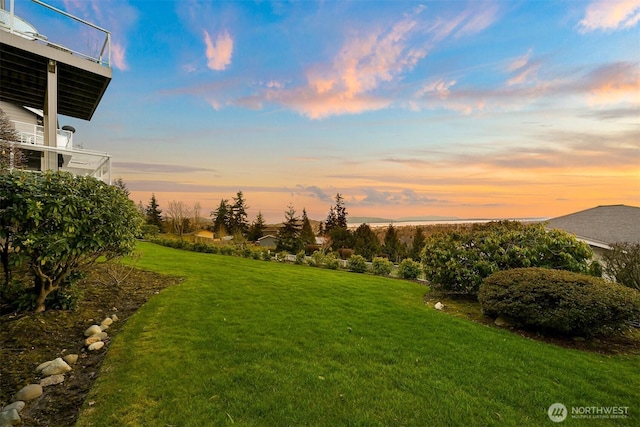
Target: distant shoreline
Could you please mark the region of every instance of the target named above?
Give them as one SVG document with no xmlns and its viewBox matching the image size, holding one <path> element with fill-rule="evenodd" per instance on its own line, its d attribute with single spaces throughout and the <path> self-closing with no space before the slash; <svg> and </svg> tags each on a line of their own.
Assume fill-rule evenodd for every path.
<svg viewBox="0 0 640 427">
<path fill-rule="evenodd" d="M 542 222 L 551 218 L 542 217 L 540 218 L 479 218 L 457 219 L 442 219 L 420 220 L 385 220 L 379 219 L 370 222 L 366 221 L 349 221 L 347 225 L 348 228 L 356 228 L 362 224 L 367 223 L 371 228 L 384 227 L 388 227 L 391 223 L 395 226 L 419 226 L 445 224 L 461 224 L 484 223 L 507 220 L 511 221 L 530 222 Z M 358 220 L 361 218 L 353 218 Z"/>
</svg>

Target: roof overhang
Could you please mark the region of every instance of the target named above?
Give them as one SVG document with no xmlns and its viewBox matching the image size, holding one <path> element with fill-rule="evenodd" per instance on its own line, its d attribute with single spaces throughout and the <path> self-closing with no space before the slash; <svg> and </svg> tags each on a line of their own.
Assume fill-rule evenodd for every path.
<svg viewBox="0 0 640 427">
<path fill-rule="evenodd" d="M 29 39 L 0 29 L 0 100 L 39 109 L 44 109 L 47 84 L 47 73 L 49 61 L 53 60 L 57 62 L 58 85 L 58 113 L 67 116 L 87 120 L 91 119 L 105 92 L 112 78 L 112 69 L 84 57 L 78 56 L 59 46 Z"/>
</svg>

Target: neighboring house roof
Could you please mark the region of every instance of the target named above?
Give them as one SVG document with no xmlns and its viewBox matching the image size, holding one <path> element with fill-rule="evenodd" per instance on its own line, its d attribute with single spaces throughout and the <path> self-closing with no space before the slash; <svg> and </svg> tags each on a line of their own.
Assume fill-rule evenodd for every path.
<svg viewBox="0 0 640 427">
<path fill-rule="evenodd" d="M 608 248 L 612 243 L 625 242 L 640 244 L 640 207 L 621 205 L 605 205 L 554 218 L 548 221 L 546 228 L 561 229 L 573 234 L 578 238 L 593 246 Z"/>
<path fill-rule="evenodd" d="M 259 238 L 258 241 L 261 241 L 267 239 L 277 239 L 277 237 L 273 235 L 272 235 L 268 234 L 270 235 L 265 235 Z"/>
</svg>

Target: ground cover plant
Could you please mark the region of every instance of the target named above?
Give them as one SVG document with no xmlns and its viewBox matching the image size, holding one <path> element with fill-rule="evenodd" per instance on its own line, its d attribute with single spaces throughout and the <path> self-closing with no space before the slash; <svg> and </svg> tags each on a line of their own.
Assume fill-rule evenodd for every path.
<svg viewBox="0 0 640 427">
<path fill-rule="evenodd" d="M 101 373 L 84 406 L 78 426 L 147 425 L 495 425 L 539 425 L 549 422 L 546 409 L 557 401 L 569 406 L 628 406 L 630 419 L 610 420 L 610 425 L 625 425 L 638 420 L 637 401 L 639 359 L 638 355 L 602 355 L 557 347 L 452 316 L 424 305 L 423 299 L 427 289 L 421 284 L 389 278 L 192 252 L 185 252 L 150 244 L 141 244 L 140 267 L 166 274 L 184 276 L 183 284 L 163 290 L 136 313 L 112 342 Z M 581 421 L 568 418 L 565 424 L 578 425 Z"/>
</svg>

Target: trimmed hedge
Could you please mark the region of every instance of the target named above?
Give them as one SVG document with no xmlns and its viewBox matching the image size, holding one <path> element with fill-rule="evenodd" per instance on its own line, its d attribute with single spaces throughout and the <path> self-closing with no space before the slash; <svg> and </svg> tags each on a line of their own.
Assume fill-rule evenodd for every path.
<svg viewBox="0 0 640 427">
<path fill-rule="evenodd" d="M 386 258 L 382 257 L 374 257 L 372 262 L 371 271 L 376 275 L 386 276 L 390 275 L 393 270 L 394 266 L 392 262 Z"/>
<path fill-rule="evenodd" d="M 418 278 L 422 271 L 420 262 L 415 261 L 410 258 L 406 258 L 399 264 L 398 269 L 398 277 L 405 279 L 414 280 Z"/>
<path fill-rule="evenodd" d="M 484 313 L 492 317 L 506 316 L 512 319 L 516 325 L 546 332 L 552 332 L 567 335 L 589 336 L 619 330 L 629 322 L 640 318 L 640 292 L 599 278 L 578 273 L 541 268 L 520 268 L 496 272 L 485 279 L 479 290 L 478 297 Z"/>
</svg>

